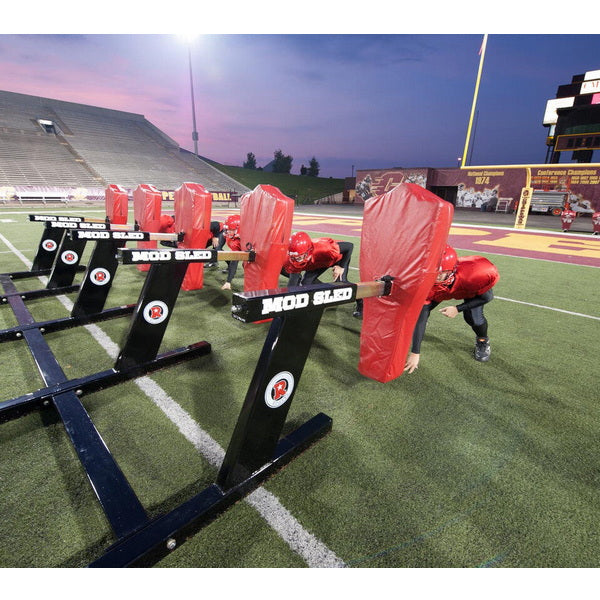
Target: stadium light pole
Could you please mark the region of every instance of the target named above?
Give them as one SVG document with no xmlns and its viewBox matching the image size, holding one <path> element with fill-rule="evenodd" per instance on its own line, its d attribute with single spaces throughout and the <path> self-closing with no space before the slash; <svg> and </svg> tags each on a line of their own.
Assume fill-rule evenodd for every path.
<svg viewBox="0 0 600 600">
<path fill-rule="evenodd" d="M 193 124 L 192 139 L 194 142 L 194 153 L 198 156 L 198 136 L 196 122 L 195 105 L 194 90 L 192 70 L 191 49 L 191 41 L 188 41 L 188 50 L 189 68 L 190 84 L 191 96 L 192 114 Z"/>
<path fill-rule="evenodd" d="M 482 44 L 479 52 L 480 56 L 480 60 L 479 65 L 475 88 L 470 116 L 462 159 L 461 167 L 464 167 L 467 161 L 469 145 L 469 143 L 477 101 L 478 94 L 486 48 L 487 42 L 488 34 L 484 34 Z"/>
</svg>

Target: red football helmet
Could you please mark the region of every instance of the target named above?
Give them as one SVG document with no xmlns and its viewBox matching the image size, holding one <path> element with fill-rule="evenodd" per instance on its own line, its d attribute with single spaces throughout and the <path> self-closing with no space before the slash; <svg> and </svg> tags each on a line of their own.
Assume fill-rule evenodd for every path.
<svg viewBox="0 0 600 600">
<path fill-rule="evenodd" d="M 225 237 L 232 238 L 239 234 L 240 220 L 240 216 L 236 214 L 237 215 L 231 215 L 226 218 L 224 222 L 223 233 Z"/>
<path fill-rule="evenodd" d="M 166 214 L 161 214 L 160 218 L 159 227 L 159 233 L 174 233 L 174 225 L 175 221 L 174 217 Z"/>
<path fill-rule="evenodd" d="M 307 263 L 313 251 L 314 246 L 310 237 L 305 232 L 299 231 L 301 232 L 296 232 L 291 236 L 288 250 L 288 255 L 291 261 L 299 265 L 303 265 Z"/>
<path fill-rule="evenodd" d="M 451 275 L 455 272 L 456 267 L 458 259 L 456 252 L 451 246 L 447 245 L 442 255 L 437 280 L 439 282 L 444 281 Z"/>
</svg>

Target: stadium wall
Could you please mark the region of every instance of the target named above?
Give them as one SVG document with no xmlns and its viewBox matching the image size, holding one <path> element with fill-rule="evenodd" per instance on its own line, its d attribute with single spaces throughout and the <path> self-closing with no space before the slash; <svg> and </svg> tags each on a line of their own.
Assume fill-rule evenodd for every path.
<svg viewBox="0 0 600 600">
<path fill-rule="evenodd" d="M 105 188 L 95 188 L 48 186 L 0 186 L 0 202 L 4 203 L 11 202 L 29 203 L 36 202 L 41 202 L 45 204 L 49 202 L 61 202 L 65 203 L 74 202 L 105 202 Z M 214 202 L 238 203 L 240 196 L 239 192 L 229 191 L 211 191 Z M 163 201 L 174 201 L 175 190 L 160 190 Z M 125 188 L 131 201 L 134 190 Z"/>
<path fill-rule="evenodd" d="M 544 165 L 492 166 L 481 166 L 457 168 L 398 168 L 371 170 L 358 170 L 356 180 L 356 202 L 363 202 L 369 197 L 387 192 L 397 184 L 405 182 L 416 183 L 437 193 L 436 188 L 456 188 L 455 203 L 456 207 L 480 209 L 482 204 L 493 198 L 510 198 L 514 201 L 518 201 L 522 188 L 528 185 L 537 190 L 570 192 L 571 201 L 588 208 L 589 212 L 600 210 L 600 164 L 570 164 L 562 166 L 551 164 Z"/>
</svg>

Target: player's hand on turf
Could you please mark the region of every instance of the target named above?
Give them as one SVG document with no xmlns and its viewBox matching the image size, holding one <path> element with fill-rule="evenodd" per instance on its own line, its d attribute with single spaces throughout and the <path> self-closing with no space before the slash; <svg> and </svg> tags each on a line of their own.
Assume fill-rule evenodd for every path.
<svg viewBox="0 0 600 600">
<path fill-rule="evenodd" d="M 405 366 L 404 371 L 409 373 L 413 373 L 418 367 L 419 362 L 420 358 L 420 354 L 410 352 L 407 357 Z"/>
<path fill-rule="evenodd" d="M 448 306 L 438 310 L 447 317 L 452 318 L 456 317 L 458 315 L 458 311 L 456 307 L 457 306 Z"/>
<path fill-rule="evenodd" d="M 334 281 L 336 281 L 341 278 L 344 272 L 344 271 L 343 267 L 336 265 L 332 267 L 333 273 L 333 277 Z"/>
<path fill-rule="evenodd" d="M 229 282 L 225 282 L 222 286 L 221 289 L 224 290 L 230 290 L 231 288 L 231 284 Z"/>
</svg>

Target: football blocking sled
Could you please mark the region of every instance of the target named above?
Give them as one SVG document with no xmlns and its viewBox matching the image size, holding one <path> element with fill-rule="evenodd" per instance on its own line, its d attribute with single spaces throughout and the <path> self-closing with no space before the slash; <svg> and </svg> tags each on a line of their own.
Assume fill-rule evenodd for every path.
<svg viewBox="0 0 600 600">
<path fill-rule="evenodd" d="M 374 231 L 387 232 L 378 239 L 367 238 L 373 245 L 361 248 L 361 266 L 365 252 L 365 269 L 369 271 L 370 280 L 358 283 L 334 283 L 247 292 L 232 295 L 232 316 L 246 323 L 272 319 L 271 324 L 230 443 L 217 478 L 217 484 L 224 489 L 256 473 L 269 464 L 283 440 L 279 439 L 324 310 L 331 307 L 363 299 L 366 307 L 368 302 L 382 303 L 384 310 L 393 313 L 393 318 L 381 321 L 386 330 L 378 331 L 375 319 L 382 317 L 377 303 L 366 321 L 367 330 L 361 333 L 361 373 L 379 381 L 387 381 L 403 373 L 406 345 L 426 296 L 436 276 L 440 258 L 448 236 L 452 215 L 452 206 L 422 188 L 408 184 L 399 186 L 384 196 L 373 199 L 370 210 L 365 210 L 363 226 L 369 234 Z M 331 419 L 321 412 L 299 428 L 312 431 L 315 439 L 331 428 Z M 368 342 L 371 335 L 383 354 L 381 362 L 372 363 Z M 403 220 L 396 217 L 407 211 L 411 214 Z M 390 226 L 397 226 L 392 235 L 387 233 Z M 399 344 L 396 337 L 403 338 Z"/>
<path fill-rule="evenodd" d="M 231 313 L 239 320 L 250 322 L 272 318 L 272 322 L 216 482 L 165 515 L 150 518 L 108 450 L 80 401 L 82 395 L 118 382 L 134 373 L 140 375 L 153 359 L 175 302 L 176 291 L 165 291 L 173 281 L 182 282 L 189 260 L 207 260 L 200 249 L 168 250 L 169 260 L 160 255 L 149 271 L 126 342 L 113 369 L 78 380 L 68 381 L 37 330 L 27 333 L 27 340 L 48 386 L 31 394 L 0 404 L 0 420 L 7 420 L 49 403 L 56 407 L 118 540 L 90 566 L 105 567 L 149 565 L 168 553 L 234 503 L 254 489 L 275 471 L 331 429 L 331 417 L 319 413 L 285 438 L 279 439 L 324 308 L 357 300 L 393 297 L 396 281 L 391 274 L 380 273 L 379 280 L 352 284 L 328 284 L 235 294 Z M 15 313 L 27 319 L 25 305 L 15 296 Z M 210 345 L 200 342 L 195 349 L 187 348 L 196 355 L 210 352 Z M 419 270 L 430 258 L 426 251 L 411 266 Z M 445 226 L 442 219 L 431 226 L 435 229 Z M 149 258 L 164 251 L 147 250 Z M 406 244 L 416 242 L 409 234 L 405 239 Z M 182 359 L 176 355 L 170 358 L 175 362 Z M 120 250 L 123 255 L 133 250 Z M 399 254 L 398 261 L 406 260 Z"/>
<path fill-rule="evenodd" d="M 63 223 L 89 223 L 98 222 L 110 224 L 114 228 L 127 223 L 128 215 L 128 195 L 126 190 L 119 185 L 111 184 L 105 190 L 105 206 L 106 216 L 105 220 L 84 217 L 57 215 L 29 215 L 29 221 L 43 222 L 45 226 L 30 272 L 23 272 L 22 277 L 45 275 L 50 272 L 61 243 L 64 233 L 58 224 Z"/>
<path fill-rule="evenodd" d="M 452 206 L 420 187 L 408 184 L 399 186 L 390 193 L 374 199 L 363 219 L 363 226 L 368 233 L 397 225 L 394 234 L 373 240 L 370 248 L 361 248 L 361 265 L 363 252 L 368 254 L 365 259 L 373 279 L 359 283 L 323 284 L 233 294 L 232 315 L 243 322 L 272 321 L 237 424 L 216 482 L 224 488 L 261 470 L 265 464 L 269 464 L 283 440 L 279 439 L 307 358 L 325 308 L 365 299 L 363 303 L 380 303 L 395 316 L 384 323 L 389 329 L 379 332 L 374 319 L 380 315 L 377 304 L 367 321 L 368 330 L 361 333 L 361 361 L 363 374 L 379 381 L 387 381 L 402 374 L 408 340 L 426 296 L 436 276 L 440 258 L 448 236 L 453 210 Z M 320 413 L 302 426 L 318 437 L 331 427 L 331 419 Z M 371 336 L 382 349 L 383 363 L 370 364 L 370 346 L 365 351 L 363 343 Z M 396 216 L 410 210 L 411 215 L 402 222 Z M 396 343 L 395 336 L 403 337 L 402 343 Z"/>
<path fill-rule="evenodd" d="M 212 201 L 212 195 L 202 185 L 194 183 L 184 183 L 175 191 L 174 198 L 175 220 L 175 230 L 184 234 L 184 239 L 179 245 L 184 248 L 205 249 L 212 236 L 210 229 Z M 191 263 L 187 270 L 182 287 L 183 291 L 200 290 L 203 286 L 204 265 L 200 263 Z"/>
<path fill-rule="evenodd" d="M 128 210 L 128 198 L 126 190 L 117 185 L 109 185 L 105 191 L 106 220 L 75 216 L 53 215 L 29 215 L 29 221 L 44 223 L 44 229 L 30 270 L 4 274 L 9 275 L 12 280 L 49 275 L 49 279 L 45 289 L 50 291 L 37 290 L 25 293 L 22 299 L 27 299 L 76 291 L 79 287 L 72 285 L 75 273 L 85 270 L 85 266 L 78 264 L 85 246 L 85 241 L 79 241 L 73 246 L 74 239 L 67 237 L 66 232 L 69 228 L 86 225 L 92 228 L 96 227 L 131 228 L 126 226 Z"/>
<path fill-rule="evenodd" d="M 152 564 L 231 505 L 254 489 L 269 476 L 330 429 L 332 419 L 320 414 L 278 443 L 276 438 L 274 449 L 267 462 L 257 461 L 255 449 L 231 452 L 219 484 L 214 484 L 165 515 L 150 519 L 98 432 L 81 402 L 81 397 L 159 368 L 211 352 L 210 345 L 205 342 L 157 355 L 166 328 L 189 263 L 220 259 L 253 261 L 254 252 L 222 252 L 183 248 L 175 250 L 118 250 L 123 255 L 136 252 L 143 255 L 143 260 L 157 260 L 150 268 L 124 344 L 112 369 L 74 380 L 68 380 L 43 338 L 40 328 L 25 329 L 23 334 L 47 387 L 0 404 L 0 422 L 16 418 L 34 410 L 53 406 L 60 417 L 117 539 L 116 543 L 91 566 L 139 566 Z M 118 239 L 120 243 L 131 236 L 139 241 L 139 234 L 150 236 L 142 241 L 154 241 L 147 232 L 130 232 L 86 229 L 71 232 L 71 237 L 79 239 Z M 9 302 L 20 323 L 32 322 L 32 318 L 22 299 L 16 293 Z M 236 448 L 240 446 L 238 439 L 247 437 L 249 429 L 238 426 L 230 445 Z M 262 462 L 259 469 L 249 474 L 244 465 Z M 10 293 L 12 281 L 6 283 Z M 231 459 L 232 453 L 240 458 Z"/>
<path fill-rule="evenodd" d="M 162 195 L 160 191 L 152 185 L 146 184 L 140 184 L 133 192 L 134 220 L 141 230 L 155 233 L 159 232 L 162 203 Z M 157 241 L 138 242 L 138 248 L 157 248 Z M 149 265 L 137 265 L 138 270 L 145 271 L 149 270 Z"/>
<path fill-rule="evenodd" d="M 446 245 L 453 214 L 453 206 L 417 184 L 400 184 L 387 193 L 370 199 L 365 202 L 361 239 L 360 270 L 360 279 L 366 281 L 380 278 L 384 275 L 392 276 L 394 281 L 390 295 L 364 300 L 363 323 L 361 328 L 359 371 L 364 375 L 381 382 L 386 382 L 402 374 L 412 338 L 413 331 L 426 298 L 435 281 L 443 250 Z"/>
<path fill-rule="evenodd" d="M 126 189 L 116 184 L 110 184 L 105 191 L 105 205 L 106 215 L 109 222 L 114 225 L 123 224 L 127 224 L 128 220 L 128 194 Z"/>
<path fill-rule="evenodd" d="M 69 238 L 65 233 L 69 228 L 79 226 L 85 219 L 81 217 L 62 217 L 51 215 L 29 215 L 29 221 L 44 222 L 44 229 L 31 270 L 7 273 L 1 275 L 4 279 L 15 280 L 48 275 L 46 287 L 41 289 L 20 292 L 14 287 L 11 294 L 21 294 L 22 300 L 58 295 L 79 290 L 79 285 L 72 285 L 76 274 L 86 269 L 79 264 L 85 248 L 86 241 L 76 241 Z M 0 295 L 0 302 L 7 302 L 9 294 Z"/>
<path fill-rule="evenodd" d="M 242 249 L 252 248 L 256 253 L 256 261 L 244 264 L 244 291 L 269 289 L 277 287 L 280 273 L 287 257 L 287 249 L 292 228 L 294 201 L 280 192 L 279 188 L 269 185 L 258 185 L 253 191 L 243 195 L 240 201 L 240 237 Z"/>
</svg>

